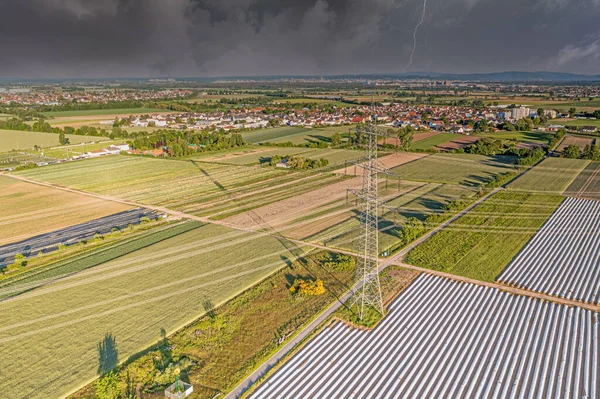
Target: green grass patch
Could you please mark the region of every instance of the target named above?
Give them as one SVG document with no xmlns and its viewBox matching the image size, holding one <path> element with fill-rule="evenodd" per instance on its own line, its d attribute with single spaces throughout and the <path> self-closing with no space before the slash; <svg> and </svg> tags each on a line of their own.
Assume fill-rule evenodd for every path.
<svg viewBox="0 0 600 399">
<path fill-rule="evenodd" d="M 421 150 L 421 151 L 433 149 L 435 147 L 439 145 L 447 142 L 457 137 L 457 134 L 447 133 L 442 133 L 413 143 L 412 142 L 410 149 L 414 151 Z"/>
<path fill-rule="evenodd" d="M 526 193 L 503 191 L 494 195 L 411 251 L 407 257 L 407 262 L 414 265 L 490 282 L 494 281 L 507 264 L 512 260 L 562 202 L 563 197 L 554 195 L 535 193 Z"/>
<path fill-rule="evenodd" d="M 567 189 L 580 173 L 591 161 L 585 160 L 571 159 L 552 157 L 544 160 L 523 174 L 507 187 L 510 189 L 515 190 L 557 193 L 561 193 Z"/>
<path fill-rule="evenodd" d="M 540 143 L 547 144 L 550 139 L 555 135 L 550 132 L 524 132 L 516 131 L 512 132 L 508 131 L 498 131 L 491 133 L 480 133 L 479 136 L 483 137 L 487 137 L 499 139 L 510 140 L 527 143 Z"/>
<path fill-rule="evenodd" d="M 54 147 L 59 145 L 59 134 L 23 131 L 7 130 L 0 130 L 0 152 L 6 152 L 14 150 L 18 150 L 33 149 L 35 145 L 42 147 Z M 72 135 L 66 135 L 72 144 L 96 141 L 107 140 L 107 139 L 103 137 Z"/>
<path fill-rule="evenodd" d="M 268 141 L 273 142 L 284 138 L 288 138 L 297 135 L 301 135 L 312 130 L 312 129 L 300 127 L 280 127 L 276 128 L 264 129 L 241 133 L 245 141 L 252 144 L 255 144 Z"/>
</svg>

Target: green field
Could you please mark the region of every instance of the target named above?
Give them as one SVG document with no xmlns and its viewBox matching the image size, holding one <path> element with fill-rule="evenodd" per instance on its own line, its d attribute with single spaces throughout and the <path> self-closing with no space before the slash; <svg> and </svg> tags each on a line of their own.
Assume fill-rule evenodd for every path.
<svg viewBox="0 0 600 399">
<path fill-rule="evenodd" d="M 380 189 L 380 195 L 388 194 L 388 200 L 385 205 L 397 209 L 397 213 L 384 208 L 379 221 L 379 243 L 381 252 L 397 249 L 407 243 L 403 242 L 400 234 L 401 228 L 408 218 L 416 218 L 422 221 L 430 214 L 442 212 L 447 204 L 452 201 L 468 199 L 474 195 L 473 190 L 463 186 L 439 184 L 435 183 L 419 184 L 409 182 L 403 184 L 404 193 L 394 196 L 395 188 L 390 188 L 387 193 Z M 360 224 L 359 215 L 355 209 L 349 209 L 345 219 L 313 235 L 306 237 L 300 237 L 305 240 L 319 244 L 342 249 L 356 251 Z M 308 219 L 312 217 L 315 221 L 315 230 L 319 226 L 318 222 L 321 215 L 318 210 L 312 215 L 306 215 L 301 219 Z M 338 209 L 329 209 L 330 214 Z M 353 205 L 352 198 L 349 205 Z M 309 230 L 306 226 L 302 230 Z M 432 229 L 435 226 L 427 226 Z"/>
<path fill-rule="evenodd" d="M 42 114 L 47 117 L 60 117 L 83 116 L 99 116 L 106 115 L 129 114 L 139 114 L 160 112 L 164 112 L 168 111 L 164 109 L 148 108 L 122 108 L 120 109 L 111 109 L 89 110 L 63 111 L 59 111 L 43 112 Z"/>
<path fill-rule="evenodd" d="M 512 132 L 506 131 L 498 131 L 491 133 L 482 133 L 478 136 L 485 137 L 489 137 L 498 139 L 511 140 L 528 143 L 542 143 L 547 144 L 550 139 L 555 135 L 549 132 L 522 132 L 516 131 Z"/>
<path fill-rule="evenodd" d="M 0 366 L 2 370 L 0 389 L 5 397 L 52 398 L 61 397 L 97 377 L 99 353 L 97 346 L 108 333 L 115 337 L 119 361 L 123 361 L 161 338 L 161 331 L 171 333 L 193 321 L 210 309 L 205 305 L 218 306 L 279 269 L 296 256 L 289 251 L 297 252 L 288 244 L 274 238 L 262 237 L 217 226 L 206 225 L 41 287 L 0 303 Z"/>
<path fill-rule="evenodd" d="M 302 135 L 308 132 L 312 131 L 312 129 L 300 127 L 280 127 L 276 128 L 264 129 L 241 133 L 245 141 L 250 143 L 255 144 L 268 141 L 273 142 L 279 139 L 283 138 L 292 137 L 298 135 Z"/>
<path fill-rule="evenodd" d="M 571 120 L 563 119 L 554 119 L 556 120 L 551 120 L 549 123 L 562 125 L 567 126 L 595 126 L 600 128 L 600 120 L 596 119 L 589 120 L 585 119 L 575 119 Z M 600 104 L 599 107 L 600 109 Z"/>
<path fill-rule="evenodd" d="M 589 161 L 587 160 L 569 159 L 552 157 L 544 160 L 522 175 L 507 187 L 510 189 L 539 192 L 546 192 L 561 193 L 566 190 L 584 168 L 588 165 Z"/>
<path fill-rule="evenodd" d="M 449 183 L 460 184 L 470 186 L 478 186 L 486 183 L 490 181 L 496 176 L 500 174 L 514 171 L 514 157 L 500 156 L 496 156 L 492 157 L 488 156 L 465 154 L 453 154 L 441 153 L 439 154 L 434 154 L 394 168 L 390 170 L 404 180 L 408 180 L 443 183 Z"/>
<path fill-rule="evenodd" d="M 433 236 L 410 252 L 407 257 L 407 262 L 414 265 L 490 282 L 494 281 L 507 264 L 512 260 L 560 204 L 563 199 L 561 196 L 537 193 L 521 193 L 504 191 L 496 194 Z"/>
<path fill-rule="evenodd" d="M 447 142 L 455 138 L 457 138 L 457 134 L 447 133 L 442 133 L 413 143 L 412 143 L 410 148 L 414 151 L 417 150 L 427 150 L 431 149 L 436 146 Z"/>
<path fill-rule="evenodd" d="M 317 144 L 322 142 L 329 143 L 332 135 L 339 132 L 343 137 L 347 137 L 349 132 L 354 127 L 350 125 L 343 125 L 341 126 L 336 126 L 312 128 L 294 127 L 282 127 L 269 129 L 265 129 L 243 133 L 244 140 L 252 144 L 268 142 L 275 143 L 283 143 L 290 142 L 294 145 Z"/>
<path fill-rule="evenodd" d="M 35 145 L 43 147 L 53 147 L 59 145 L 59 135 L 54 133 L 47 133 L 23 131 L 5 130 L 0 130 L 0 152 L 6 152 L 14 150 L 18 150 L 33 149 Z M 66 135 L 72 144 L 96 141 L 107 140 L 103 137 L 87 136 L 72 135 Z"/>
</svg>

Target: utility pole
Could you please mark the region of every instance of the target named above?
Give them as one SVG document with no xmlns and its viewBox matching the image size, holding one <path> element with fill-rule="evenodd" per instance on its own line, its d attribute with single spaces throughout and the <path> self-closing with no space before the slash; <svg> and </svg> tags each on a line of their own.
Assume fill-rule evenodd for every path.
<svg viewBox="0 0 600 399">
<path fill-rule="evenodd" d="M 386 133 L 379 131 L 374 123 L 356 126 L 357 136 L 365 139 L 365 157 L 359 160 L 351 162 L 363 169 L 362 190 L 347 190 L 355 195 L 360 204 L 361 225 L 359 230 L 357 262 L 355 278 L 355 289 L 352 306 L 357 305 L 360 319 L 364 318 L 366 308 L 370 306 L 383 315 L 383 304 L 379 276 L 379 245 L 378 234 L 379 208 L 384 205 L 380 204 L 378 196 L 378 173 L 393 175 L 386 168 L 378 164 L 377 156 L 378 138 L 382 136 L 388 136 Z"/>
</svg>

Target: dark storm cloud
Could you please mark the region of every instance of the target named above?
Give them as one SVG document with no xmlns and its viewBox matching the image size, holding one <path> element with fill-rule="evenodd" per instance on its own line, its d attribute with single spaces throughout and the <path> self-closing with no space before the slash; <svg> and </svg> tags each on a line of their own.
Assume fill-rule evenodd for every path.
<svg viewBox="0 0 600 399">
<path fill-rule="evenodd" d="M 0 76 L 11 77 L 175 76 L 370 73 L 402 71 L 410 56 L 413 29 L 420 18 L 423 4 L 422 0 L 68 0 L 0 0 Z M 506 70 L 550 70 L 600 74 L 600 0 L 428 0 L 424 24 L 420 27 L 412 71 L 479 72 Z"/>
</svg>

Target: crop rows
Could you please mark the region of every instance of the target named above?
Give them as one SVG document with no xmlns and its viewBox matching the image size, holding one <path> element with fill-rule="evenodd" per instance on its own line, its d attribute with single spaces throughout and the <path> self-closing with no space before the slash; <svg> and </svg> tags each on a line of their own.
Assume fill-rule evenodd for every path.
<svg viewBox="0 0 600 399">
<path fill-rule="evenodd" d="M 66 266 L 85 270 L 73 273 L 56 280 L 50 275 L 44 285 L 0 302 L 0 387 L 1 397 L 55 398 L 63 397 L 97 375 L 98 359 L 97 345 L 108 332 L 116 338 L 120 362 L 160 340 L 161 328 L 170 333 L 186 325 L 205 313 L 207 301 L 218 306 L 262 280 L 285 265 L 284 259 L 294 260 L 295 255 L 288 250 L 294 246 L 272 237 L 264 237 L 212 225 L 206 225 L 162 240 L 134 251 L 87 269 L 88 264 L 98 263 L 90 257 L 87 264 Z M 100 251 L 96 255 L 104 259 L 112 257 L 110 252 Z M 73 371 L 65 374 L 65 368 Z"/>
<path fill-rule="evenodd" d="M 556 296 L 600 304 L 600 224 L 600 201 L 568 198 L 563 203 L 524 249 L 497 279 L 504 283 L 523 287 Z"/>
<path fill-rule="evenodd" d="M 389 313 L 373 331 L 364 331 L 336 323 L 322 331 L 259 387 L 250 397 L 254 399 L 275 398 L 546 398 L 598 398 L 600 378 L 599 367 L 598 314 L 584 309 L 550 303 L 481 286 L 462 283 L 422 274 L 392 303 Z"/>
</svg>

